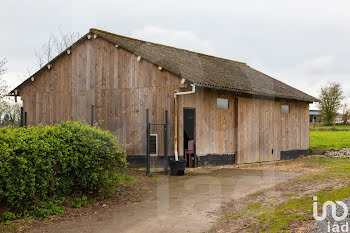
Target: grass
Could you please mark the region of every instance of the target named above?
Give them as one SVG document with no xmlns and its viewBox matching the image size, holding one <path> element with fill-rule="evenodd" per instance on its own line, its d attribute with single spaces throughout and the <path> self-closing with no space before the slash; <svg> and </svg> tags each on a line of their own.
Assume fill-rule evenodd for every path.
<svg viewBox="0 0 350 233">
<path fill-rule="evenodd" d="M 310 126 L 310 131 L 350 131 L 350 125 L 341 124 L 337 124 L 334 126 L 335 125 L 328 126 L 320 125 L 316 125 L 315 128 L 314 128 L 311 123 Z"/>
<path fill-rule="evenodd" d="M 243 211 L 243 217 L 253 216 L 256 221 L 248 226 L 248 232 L 266 232 L 270 233 L 279 232 L 291 232 L 288 230 L 291 223 L 306 221 L 308 220 L 313 221 L 313 202 L 312 197 L 316 194 L 320 206 L 327 201 L 340 201 L 350 197 L 350 159 L 311 158 L 307 158 L 303 160 L 307 164 L 311 164 L 324 168 L 322 172 L 314 174 L 303 175 L 294 180 L 296 183 L 300 182 L 306 185 L 311 184 L 318 180 L 329 179 L 333 180 L 341 178 L 344 179 L 344 184 L 343 188 L 334 189 L 334 188 L 322 190 L 316 193 L 305 196 L 294 198 L 292 193 L 287 193 L 283 196 L 287 196 L 284 201 L 276 205 L 273 199 L 263 203 L 260 201 L 248 204 Z"/>
<path fill-rule="evenodd" d="M 310 134 L 310 149 L 324 149 L 326 150 L 335 149 L 350 148 L 350 131 L 311 131 Z"/>
<path fill-rule="evenodd" d="M 320 125 L 313 128 L 312 126 L 310 129 L 310 149 L 321 149 L 328 150 L 335 149 L 350 148 L 350 126 L 348 125 L 336 125 L 336 127 L 332 126 L 324 126 Z"/>
<path fill-rule="evenodd" d="M 261 205 L 259 209 L 254 210 L 262 213 L 257 216 L 258 223 L 253 224 L 249 227 L 249 231 L 254 232 L 266 232 L 271 233 L 284 232 L 288 232 L 289 224 L 293 221 L 303 221 L 307 220 L 312 219 L 313 213 L 313 202 L 312 197 L 308 196 L 306 197 L 298 198 L 294 198 L 282 203 L 280 205 L 269 207 L 271 208 Z M 332 190 L 324 191 L 317 193 L 318 200 L 321 204 L 329 200 L 334 201 L 343 200 L 349 197 L 350 186 L 345 188 Z M 265 229 L 261 230 L 261 226 L 265 226 Z"/>
</svg>

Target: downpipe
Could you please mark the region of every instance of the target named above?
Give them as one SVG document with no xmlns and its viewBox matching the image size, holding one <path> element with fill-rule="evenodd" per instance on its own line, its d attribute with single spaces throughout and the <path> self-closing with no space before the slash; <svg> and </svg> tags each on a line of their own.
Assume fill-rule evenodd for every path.
<svg viewBox="0 0 350 233">
<path fill-rule="evenodd" d="M 184 95 L 194 94 L 196 89 L 195 88 L 195 84 L 189 84 L 192 86 L 192 90 L 191 91 L 183 92 L 175 92 L 174 97 L 174 148 L 175 160 L 178 161 L 178 125 L 177 123 L 178 119 L 178 115 L 177 108 L 178 110 L 177 101 L 177 96 Z"/>
</svg>

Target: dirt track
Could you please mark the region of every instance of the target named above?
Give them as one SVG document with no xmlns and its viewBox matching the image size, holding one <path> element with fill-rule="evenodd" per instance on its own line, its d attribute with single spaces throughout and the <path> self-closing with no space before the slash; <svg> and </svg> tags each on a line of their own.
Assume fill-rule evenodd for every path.
<svg viewBox="0 0 350 233">
<path fill-rule="evenodd" d="M 296 173 L 277 171 L 264 171 L 227 168 L 216 170 L 205 170 L 200 174 L 190 176 L 187 178 L 169 181 L 164 179 L 156 185 L 156 195 L 149 200 L 139 203 L 135 203 L 130 206 L 118 207 L 113 208 L 101 213 L 87 217 L 86 216 L 64 221 L 34 229 L 30 232 L 70 232 L 74 233 L 83 232 L 103 232 L 107 233 L 122 232 L 203 232 L 208 231 L 211 227 L 218 219 L 220 215 L 220 210 L 224 203 L 236 199 L 241 198 L 266 188 L 270 188 L 280 183 L 296 177 Z"/>
</svg>

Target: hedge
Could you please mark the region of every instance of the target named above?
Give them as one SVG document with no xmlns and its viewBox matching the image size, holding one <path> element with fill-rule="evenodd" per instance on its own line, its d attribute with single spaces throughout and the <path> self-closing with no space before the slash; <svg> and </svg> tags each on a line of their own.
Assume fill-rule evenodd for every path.
<svg viewBox="0 0 350 233">
<path fill-rule="evenodd" d="M 22 213 L 34 211 L 44 203 L 58 202 L 66 197 L 74 195 L 85 196 L 101 196 L 108 195 L 118 182 L 118 176 L 126 167 L 126 160 L 124 146 L 120 144 L 117 138 L 111 134 L 90 126 L 82 122 L 65 122 L 50 126 L 41 126 L 22 128 L 0 128 L 0 212 L 9 211 L 16 213 Z"/>
</svg>

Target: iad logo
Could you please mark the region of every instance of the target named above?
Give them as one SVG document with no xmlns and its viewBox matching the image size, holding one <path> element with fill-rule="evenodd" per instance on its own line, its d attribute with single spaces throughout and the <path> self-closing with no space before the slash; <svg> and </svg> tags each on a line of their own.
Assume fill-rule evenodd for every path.
<svg viewBox="0 0 350 233">
<path fill-rule="evenodd" d="M 313 199 L 314 200 L 313 207 L 313 214 L 314 218 L 318 221 L 323 221 L 326 219 L 327 215 L 327 207 L 330 206 L 331 206 L 332 212 L 332 216 L 335 221 L 342 221 L 346 219 L 348 215 L 348 208 L 347 206 L 344 202 L 338 201 L 337 200 L 335 205 L 335 203 L 331 201 L 328 201 L 323 204 L 322 212 L 322 216 L 318 216 L 318 205 L 317 200 L 318 200 L 316 196 L 314 196 Z M 337 204 L 342 207 L 344 211 L 343 215 L 339 217 L 337 215 L 336 209 L 336 205 Z"/>
<path fill-rule="evenodd" d="M 331 205 L 332 216 L 333 218 L 336 222 L 333 221 L 332 222 L 330 221 L 327 222 L 327 228 L 328 232 L 349 232 L 349 221 L 344 224 L 338 224 L 337 222 L 341 221 L 343 221 L 347 218 L 348 214 L 348 208 L 346 204 L 340 201 L 336 201 L 336 203 L 336 204 L 334 202 L 330 201 L 325 202 L 323 205 L 322 211 L 322 215 L 318 217 L 318 211 L 317 196 L 313 197 L 314 202 L 313 205 L 313 214 L 314 218 L 318 221 L 324 221 L 326 218 L 328 213 L 327 212 L 327 207 Z M 342 207 L 344 211 L 342 215 L 342 216 L 337 217 L 337 207 L 336 205 L 337 204 Z"/>
</svg>

